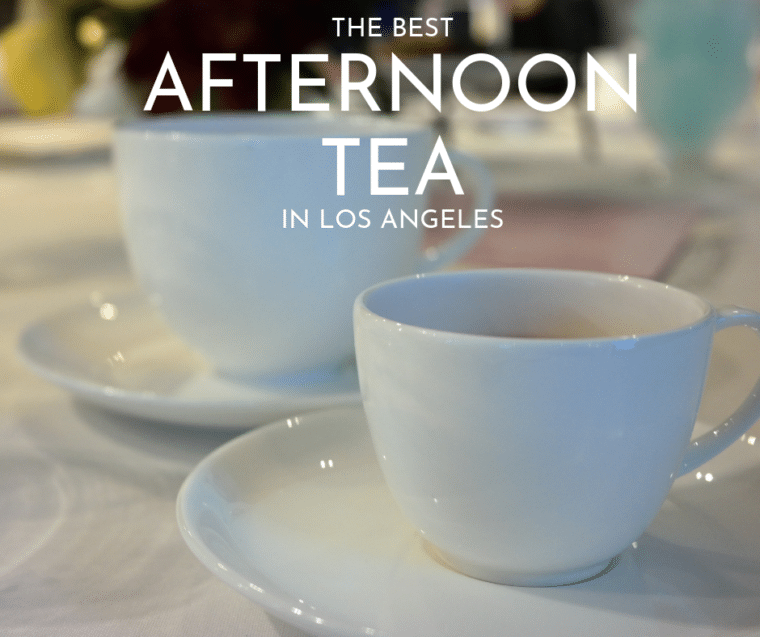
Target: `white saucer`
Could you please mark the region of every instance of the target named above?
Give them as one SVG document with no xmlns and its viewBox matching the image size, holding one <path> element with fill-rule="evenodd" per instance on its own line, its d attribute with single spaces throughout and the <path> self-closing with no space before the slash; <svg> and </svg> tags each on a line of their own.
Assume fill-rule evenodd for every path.
<svg viewBox="0 0 760 637">
<path fill-rule="evenodd" d="M 24 119 L 19 118 L 0 121 L 0 156 L 22 157 L 34 159 L 69 156 L 106 151 L 110 148 L 113 124 L 108 119 L 86 118 L 62 118 Z"/>
<path fill-rule="evenodd" d="M 355 368 L 349 366 L 332 376 L 315 381 L 309 386 L 291 385 L 254 386 L 236 382 L 215 375 L 205 360 L 188 348 L 167 329 L 145 298 L 136 295 L 116 300 L 96 298 L 28 326 L 20 336 L 19 349 L 21 357 L 35 373 L 87 401 L 124 414 L 182 425 L 212 427 L 249 427 L 294 414 L 325 408 L 359 403 L 360 399 Z"/>
<path fill-rule="evenodd" d="M 633 635 L 760 635 L 760 447 L 750 434 L 707 466 L 678 480 L 657 519 L 635 545 L 623 553 L 616 567 L 598 579 L 571 586 L 551 588 L 521 588 L 490 584 L 452 572 L 429 555 L 418 534 L 405 522 L 386 488 L 377 465 L 362 410 L 355 408 L 321 412 L 264 426 L 229 442 L 206 458 L 187 479 L 180 492 L 177 510 L 180 529 L 191 550 L 212 573 L 272 614 L 315 635 L 442 637 L 471 635 L 481 637 L 575 636 L 626 637 Z"/>
</svg>

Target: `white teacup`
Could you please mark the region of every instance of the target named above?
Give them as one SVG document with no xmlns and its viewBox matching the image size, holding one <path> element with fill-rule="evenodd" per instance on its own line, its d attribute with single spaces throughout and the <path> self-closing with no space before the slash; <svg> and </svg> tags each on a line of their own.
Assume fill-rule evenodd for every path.
<svg viewBox="0 0 760 637">
<path fill-rule="evenodd" d="M 381 227 L 388 210 L 423 214 L 429 190 L 415 195 L 436 138 L 428 127 L 379 117 L 247 114 L 222 116 L 176 116 L 142 119 L 119 126 L 115 135 L 115 158 L 119 176 L 123 226 L 132 266 L 143 287 L 157 305 L 170 327 L 226 375 L 255 378 L 304 373 L 338 366 L 353 356 L 352 304 L 359 291 L 381 280 L 434 269 L 454 261 L 471 247 L 483 231 L 473 224 L 434 253 L 422 254 L 423 226 Z M 479 162 L 450 150 L 449 155 L 465 189 L 468 176 L 475 185 L 474 208 L 491 208 L 492 196 L 489 174 Z M 372 182 L 371 138 L 402 139 L 406 145 L 381 145 L 376 155 L 380 163 L 375 187 Z M 408 194 L 372 194 L 374 187 L 408 189 Z M 352 145 L 323 144 L 323 138 L 353 138 Z M 345 159 L 341 182 L 339 154 Z"/>
<path fill-rule="evenodd" d="M 738 439 L 760 416 L 760 384 L 738 411 L 724 423 L 690 443 L 705 380 L 714 332 L 739 325 L 760 329 L 760 314 L 739 308 L 716 309 L 695 295 L 660 283 L 624 276 L 567 271 L 518 269 L 444 273 L 383 283 L 360 294 L 354 308 L 356 351 L 362 395 L 372 437 L 387 484 L 408 518 L 451 567 L 471 576 L 500 583 L 541 586 L 574 583 L 603 572 L 617 555 L 638 538 L 656 516 L 675 478 L 699 466 Z"/>
</svg>

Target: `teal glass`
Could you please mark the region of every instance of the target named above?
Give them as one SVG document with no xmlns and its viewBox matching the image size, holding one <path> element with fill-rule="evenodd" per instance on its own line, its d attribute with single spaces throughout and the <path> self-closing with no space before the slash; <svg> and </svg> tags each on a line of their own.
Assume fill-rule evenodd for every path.
<svg viewBox="0 0 760 637">
<path fill-rule="evenodd" d="M 638 85 L 639 111 L 643 120 L 659 138 L 670 161 L 700 157 L 708 150 L 746 98 L 753 83 L 752 72 L 748 63 L 748 48 L 754 36 L 758 3 L 753 0 L 644 0 L 639 4 L 635 17 L 636 31 L 643 48 L 639 62 Z"/>
</svg>

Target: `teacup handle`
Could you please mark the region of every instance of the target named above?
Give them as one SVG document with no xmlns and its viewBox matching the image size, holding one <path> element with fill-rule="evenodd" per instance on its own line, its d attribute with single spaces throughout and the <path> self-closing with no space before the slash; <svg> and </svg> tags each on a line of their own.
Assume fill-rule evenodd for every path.
<svg viewBox="0 0 760 637">
<path fill-rule="evenodd" d="M 486 227 L 476 228 L 473 218 L 471 228 L 459 229 L 455 236 L 439 245 L 427 249 L 417 272 L 424 273 L 440 269 L 454 262 L 468 252 L 486 231 Z M 473 209 L 487 210 L 489 215 L 494 202 L 494 194 L 491 174 L 481 161 L 472 156 L 452 148 L 448 154 L 454 166 L 461 166 L 474 183 L 476 192 Z"/>
<path fill-rule="evenodd" d="M 736 411 L 722 423 L 710 431 L 691 441 L 684 458 L 679 477 L 695 469 L 714 457 L 727 448 L 748 431 L 760 418 L 760 380 L 758 380 L 752 391 Z M 751 327 L 760 337 L 760 314 L 751 310 L 731 306 L 718 309 L 716 331 L 732 327 L 742 326 Z"/>
</svg>

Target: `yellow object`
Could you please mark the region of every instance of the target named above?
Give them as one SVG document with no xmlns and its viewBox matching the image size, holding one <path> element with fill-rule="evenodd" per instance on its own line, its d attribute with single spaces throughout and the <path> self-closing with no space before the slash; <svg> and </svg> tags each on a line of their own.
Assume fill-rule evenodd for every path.
<svg viewBox="0 0 760 637">
<path fill-rule="evenodd" d="M 85 81 L 87 58 L 102 49 L 108 36 L 103 23 L 94 15 L 86 16 L 72 29 L 69 20 L 74 9 L 92 5 L 92 0 L 19 0 L 19 19 L 0 34 L 0 85 L 23 110 L 26 114 L 43 116 L 64 113 L 70 110 L 77 92 Z M 162 0 L 101 0 L 102 6 L 127 11 L 145 10 Z"/>
<path fill-rule="evenodd" d="M 98 17 L 94 16 L 87 16 L 78 23 L 76 30 L 76 39 L 82 45 L 91 50 L 100 50 L 106 43 L 108 32 L 106 27 Z"/>
<path fill-rule="evenodd" d="M 537 14 L 541 9 L 545 3 L 545 0 L 511 0 L 510 7 L 511 5 L 511 12 L 514 17 L 521 19 L 527 19 Z"/>
<path fill-rule="evenodd" d="M 15 99 L 28 114 L 44 116 L 67 111 L 76 90 L 84 79 L 85 56 L 69 39 L 62 23 L 51 18 L 12 24 L 0 37 L 0 55 L 4 56 L 6 73 L 5 83 Z"/>
</svg>

